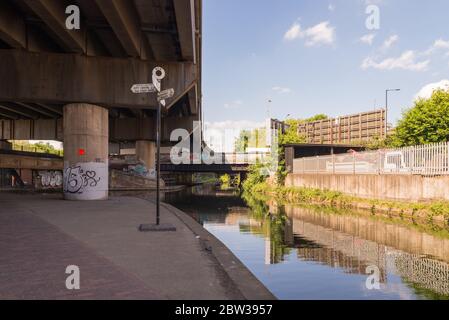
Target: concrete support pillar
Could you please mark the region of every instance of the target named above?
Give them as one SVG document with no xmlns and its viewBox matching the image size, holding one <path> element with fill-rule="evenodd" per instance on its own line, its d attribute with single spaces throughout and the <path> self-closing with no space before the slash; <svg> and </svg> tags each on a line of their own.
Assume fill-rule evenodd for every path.
<svg viewBox="0 0 449 320">
<path fill-rule="evenodd" d="M 148 169 L 153 169 L 154 171 L 156 164 L 156 143 L 152 141 L 148 141 L 140 140 L 141 141 L 136 141 L 136 155 L 138 160 L 142 160 L 145 164 Z"/>
<path fill-rule="evenodd" d="M 77 104 L 71 104 L 64 106 L 63 122 L 64 124 L 64 172 L 63 182 L 64 198 L 68 200 L 106 200 L 108 195 L 108 110 L 98 106 L 82 103 Z"/>
</svg>

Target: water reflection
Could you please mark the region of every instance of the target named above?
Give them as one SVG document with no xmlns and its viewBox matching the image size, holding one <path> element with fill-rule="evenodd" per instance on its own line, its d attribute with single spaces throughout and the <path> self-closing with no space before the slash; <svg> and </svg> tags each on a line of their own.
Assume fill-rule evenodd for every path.
<svg viewBox="0 0 449 320">
<path fill-rule="evenodd" d="M 310 261 L 317 261 L 336 268 L 341 268 L 350 273 L 366 274 L 366 266 L 375 265 L 381 270 L 381 283 L 387 284 L 389 274 L 398 275 L 417 288 L 427 289 L 436 294 L 449 296 L 449 240 L 435 237 L 400 225 L 388 224 L 382 221 L 361 217 L 323 213 L 308 209 L 289 206 L 285 210 L 290 219 L 295 240 L 295 247 L 299 241 L 298 252 L 298 258 Z M 303 248 L 302 243 L 302 238 L 312 242 L 319 247 L 309 248 L 308 244 Z"/>
<path fill-rule="evenodd" d="M 211 189 L 197 188 L 188 196 L 184 195 L 181 200 L 171 199 L 173 203 L 189 213 L 229 247 L 278 298 L 295 299 L 449 299 L 449 239 L 439 237 L 425 233 L 410 227 L 367 216 L 326 212 L 319 210 L 297 206 L 278 206 L 274 201 L 263 201 L 246 196 L 246 205 L 237 194 L 218 192 Z M 379 271 L 380 290 L 370 290 L 365 286 L 368 266 L 376 266 Z"/>
</svg>

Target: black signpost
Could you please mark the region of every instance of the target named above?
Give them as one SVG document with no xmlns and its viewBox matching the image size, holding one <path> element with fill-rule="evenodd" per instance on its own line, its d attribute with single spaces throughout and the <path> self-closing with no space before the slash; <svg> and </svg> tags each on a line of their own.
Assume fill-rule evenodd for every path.
<svg viewBox="0 0 449 320">
<path fill-rule="evenodd" d="M 143 232 L 156 231 L 176 231 L 176 228 L 170 224 L 161 224 L 160 221 L 160 155 L 161 133 L 161 111 L 162 107 L 165 107 L 165 99 L 171 98 L 174 94 L 174 89 L 168 89 L 161 92 L 161 80 L 165 77 L 165 73 L 164 69 L 160 67 L 153 68 L 152 77 L 152 84 L 136 84 L 132 86 L 131 91 L 136 94 L 147 93 L 158 93 L 157 100 L 158 100 L 157 115 L 156 142 L 157 146 L 156 163 L 156 224 L 141 224 L 139 227 L 139 231 Z"/>
</svg>

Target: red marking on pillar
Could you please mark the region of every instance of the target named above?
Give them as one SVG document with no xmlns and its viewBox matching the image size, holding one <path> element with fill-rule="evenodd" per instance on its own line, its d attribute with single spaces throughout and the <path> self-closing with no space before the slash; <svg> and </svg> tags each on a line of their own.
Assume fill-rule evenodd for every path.
<svg viewBox="0 0 449 320">
<path fill-rule="evenodd" d="M 78 152 L 80 156 L 85 155 L 85 150 L 83 149 L 79 149 Z"/>
</svg>

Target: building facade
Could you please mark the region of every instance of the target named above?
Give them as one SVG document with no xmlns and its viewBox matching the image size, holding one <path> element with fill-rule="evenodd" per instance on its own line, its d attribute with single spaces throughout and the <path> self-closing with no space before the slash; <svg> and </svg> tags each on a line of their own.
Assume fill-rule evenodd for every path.
<svg viewBox="0 0 449 320">
<path fill-rule="evenodd" d="M 300 124 L 298 127 L 298 133 L 305 136 L 307 143 L 328 144 L 350 143 L 366 141 L 375 138 L 385 138 L 385 133 L 386 117 L 385 109 L 378 110 L 333 118 Z"/>
</svg>

